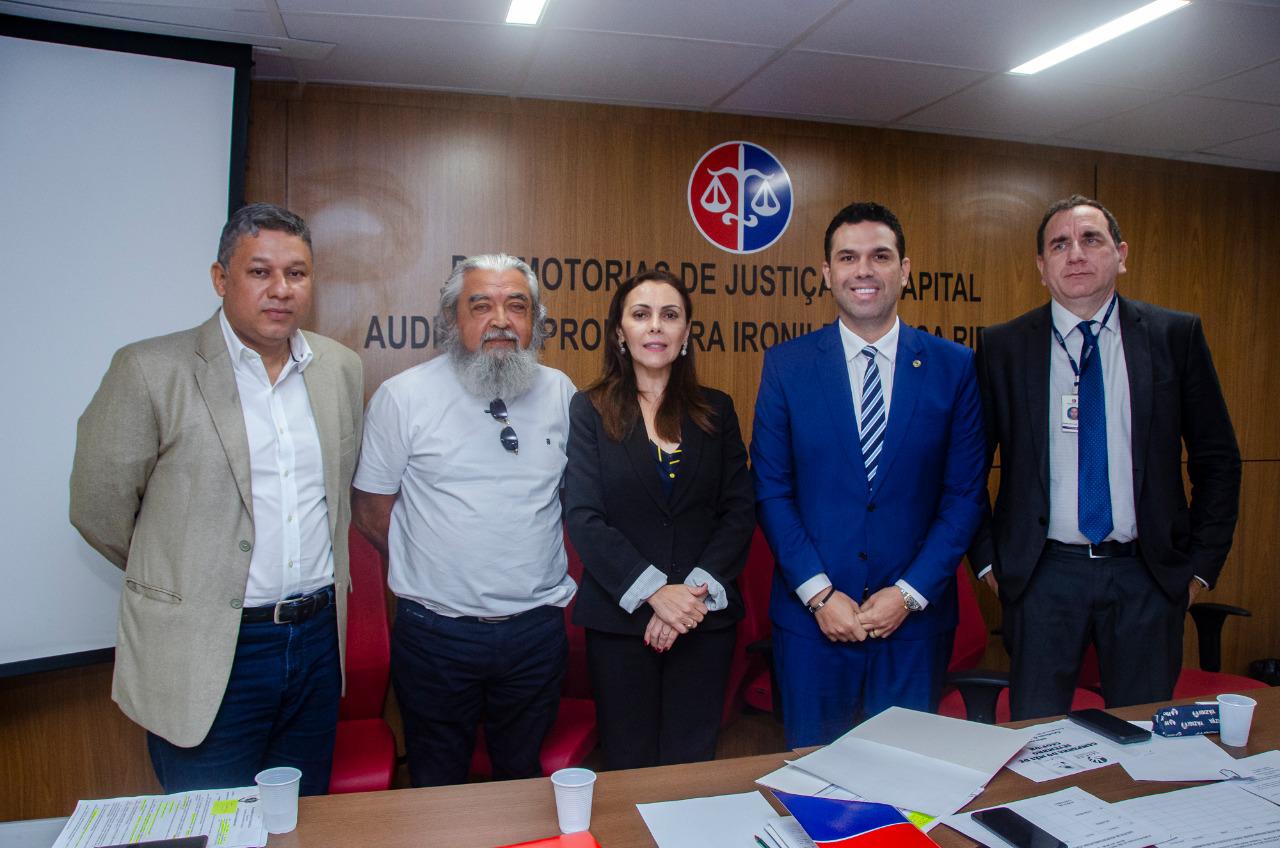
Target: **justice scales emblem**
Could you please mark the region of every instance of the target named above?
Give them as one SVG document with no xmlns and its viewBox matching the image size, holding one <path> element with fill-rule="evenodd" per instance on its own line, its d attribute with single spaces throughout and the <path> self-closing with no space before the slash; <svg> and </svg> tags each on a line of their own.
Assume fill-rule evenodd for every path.
<svg viewBox="0 0 1280 848">
<path fill-rule="evenodd" d="M 769 247 L 784 233 L 789 223 L 793 209 L 791 181 L 785 169 L 776 157 L 764 148 L 750 142 L 730 141 L 717 145 L 703 154 L 691 173 L 688 190 L 688 201 L 691 216 L 700 233 L 711 243 L 728 252 L 739 254 L 753 253 Z"/>
</svg>

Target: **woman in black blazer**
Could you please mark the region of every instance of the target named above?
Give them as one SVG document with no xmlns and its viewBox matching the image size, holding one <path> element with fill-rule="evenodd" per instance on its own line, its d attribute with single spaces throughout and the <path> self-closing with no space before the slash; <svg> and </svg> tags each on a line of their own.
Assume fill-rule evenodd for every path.
<svg viewBox="0 0 1280 848">
<path fill-rule="evenodd" d="M 586 629 L 587 652 L 606 768 L 627 768 L 714 759 L 727 675 L 743 603 L 734 581 L 743 568 L 755 522 L 753 492 L 737 417 L 727 394 L 698 385 L 689 338 L 692 304 L 679 280 L 665 271 L 647 271 L 628 279 L 614 294 L 606 321 L 603 375 L 572 400 L 564 501 L 569 535 L 585 566 L 573 619 Z"/>
</svg>

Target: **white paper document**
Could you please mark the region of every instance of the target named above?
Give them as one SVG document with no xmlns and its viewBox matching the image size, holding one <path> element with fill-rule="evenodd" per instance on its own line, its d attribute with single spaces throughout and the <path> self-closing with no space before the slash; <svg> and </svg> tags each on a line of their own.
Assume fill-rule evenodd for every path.
<svg viewBox="0 0 1280 848">
<path fill-rule="evenodd" d="M 207 790 L 160 796 L 141 796 L 89 801 L 80 801 L 52 848 L 96 848 L 100 846 L 207 834 L 209 845 L 221 848 L 246 848 L 266 845 L 268 837 L 258 803 L 256 786 L 231 789 Z"/>
<path fill-rule="evenodd" d="M 810 774 L 788 763 L 781 768 L 754 781 L 764 787 L 794 794 L 833 798 L 844 800 L 866 800 L 826 780 Z"/>
<path fill-rule="evenodd" d="M 766 842 L 772 841 L 777 848 L 816 848 L 814 843 L 793 816 L 783 816 L 774 819 L 766 823 L 763 837 Z"/>
<path fill-rule="evenodd" d="M 1009 769 L 1035 782 L 1041 782 L 1114 764 L 1120 762 L 1110 742 L 1066 719 L 1034 726 L 1035 736 L 1008 764 Z"/>
<path fill-rule="evenodd" d="M 1272 848 L 1280 844 L 1280 807 L 1244 790 L 1238 781 L 1226 781 L 1118 802 L 1112 805 L 1139 823 L 1166 829 L 1172 836 L 1156 843 L 1159 848 Z"/>
<path fill-rule="evenodd" d="M 1244 777 L 1251 773 L 1251 768 L 1242 764 L 1204 735 L 1181 737 L 1163 737 L 1154 735 L 1149 741 L 1125 746 L 1114 745 L 1112 749 L 1121 749 L 1121 764 L 1133 780 L 1170 781 L 1196 781 L 1211 780 L 1218 781 L 1234 777 Z"/>
<path fill-rule="evenodd" d="M 861 724 L 831 744 L 793 762 L 795 766 L 869 800 L 937 816 L 946 815 L 961 808 L 977 795 L 996 772 L 1034 736 L 1034 729 L 1013 730 L 894 707 Z"/>
<path fill-rule="evenodd" d="M 1239 766 L 1252 772 L 1254 776 L 1239 781 L 1237 785 L 1249 792 L 1276 804 L 1280 804 L 1280 751 L 1272 750 L 1236 761 Z"/>
<path fill-rule="evenodd" d="M 1004 805 L 1073 848 L 1144 848 L 1167 836 L 1166 831 L 1152 832 L 1149 824 L 1137 822 L 1100 799 L 1077 787 L 1073 787 L 1053 793 L 1021 800 Z M 1014 848 L 1010 844 L 973 820 L 969 812 L 948 816 L 942 823 L 991 848 Z"/>
<path fill-rule="evenodd" d="M 728 848 L 749 848 L 755 844 L 756 835 L 764 832 L 765 823 L 777 818 L 777 813 L 758 791 L 744 793 L 636 805 L 659 848 L 712 848 L 719 845 Z"/>
</svg>

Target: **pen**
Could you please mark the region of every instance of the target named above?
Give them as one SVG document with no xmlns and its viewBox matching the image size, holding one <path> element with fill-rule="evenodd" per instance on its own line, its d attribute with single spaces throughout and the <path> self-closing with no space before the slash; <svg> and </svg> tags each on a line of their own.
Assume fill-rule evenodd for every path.
<svg viewBox="0 0 1280 848">
<path fill-rule="evenodd" d="M 761 839 L 758 835 L 754 835 L 755 843 L 761 848 L 770 848 L 770 846 Z"/>
</svg>

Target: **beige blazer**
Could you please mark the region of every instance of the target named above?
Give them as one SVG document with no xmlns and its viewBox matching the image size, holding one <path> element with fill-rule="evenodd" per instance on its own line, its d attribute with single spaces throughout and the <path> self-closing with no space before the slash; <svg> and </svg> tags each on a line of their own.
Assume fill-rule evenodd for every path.
<svg viewBox="0 0 1280 848">
<path fill-rule="evenodd" d="M 79 421 L 70 495 L 70 519 L 88 543 L 124 572 L 112 695 L 123 711 L 138 724 L 179 746 L 194 747 L 206 737 L 225 691 L 233 659 L 252 549 L 255 541 L 247 435 L 227 347 L 216 315 L 195 329 L 131 344 L 116 352 L 102 384 Z M 340 655 L 345 660 L 346 601 L 350 589 L 347 536 L 350 517 L 350 487 L 361 439 L 363 391 L 361 362 L 354 352 L 326 337 L 305 334 L 315 356 L 303 373 L 319 435 L 333 547 Z"/>
</svg>

